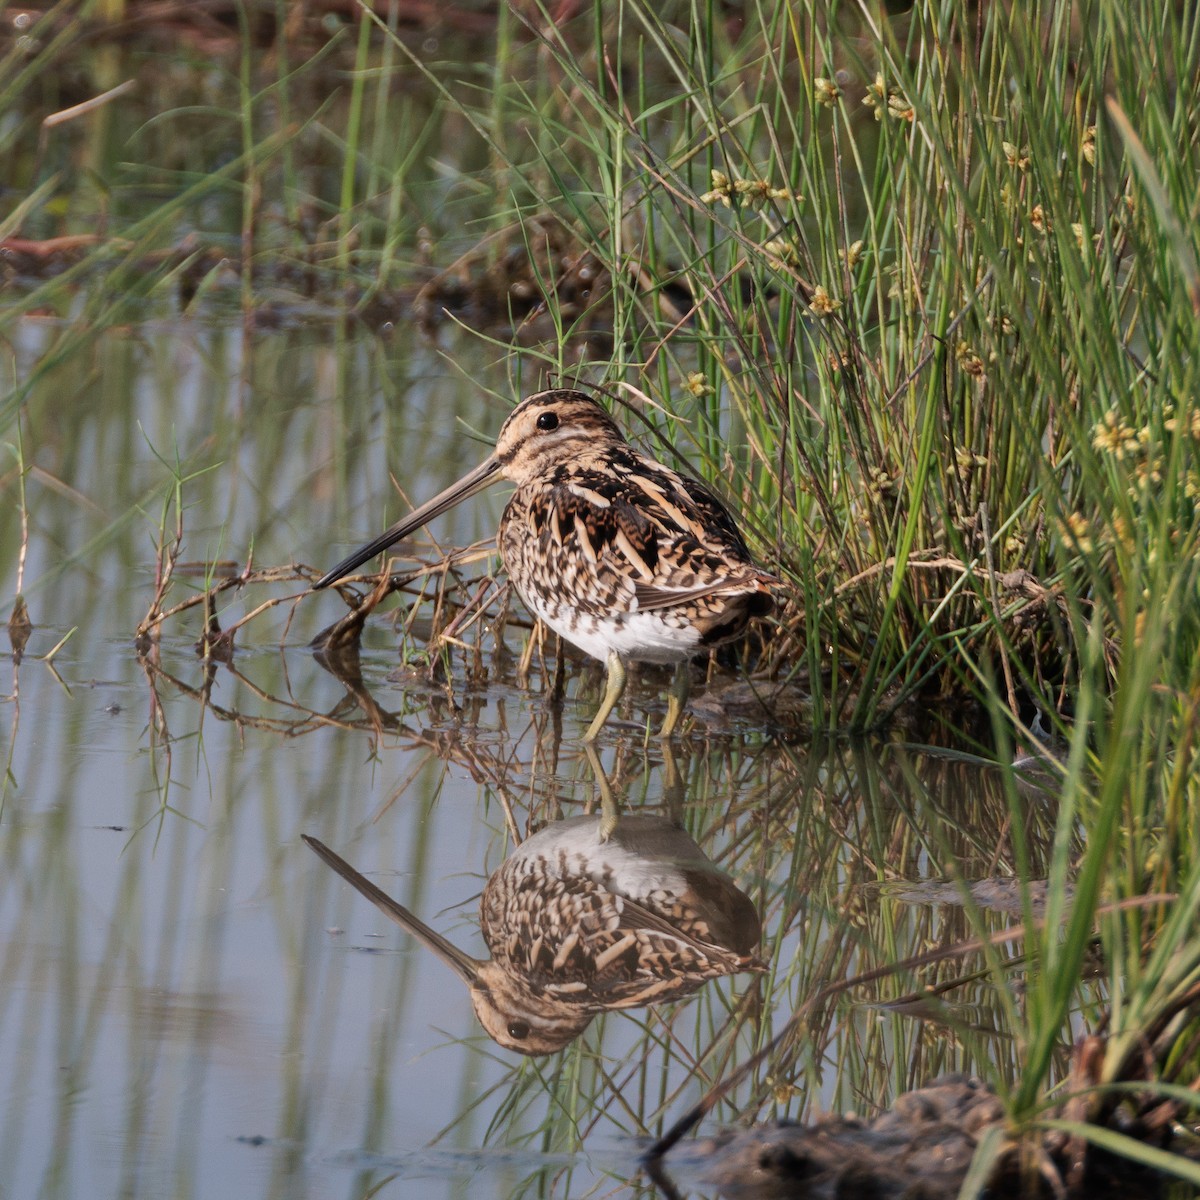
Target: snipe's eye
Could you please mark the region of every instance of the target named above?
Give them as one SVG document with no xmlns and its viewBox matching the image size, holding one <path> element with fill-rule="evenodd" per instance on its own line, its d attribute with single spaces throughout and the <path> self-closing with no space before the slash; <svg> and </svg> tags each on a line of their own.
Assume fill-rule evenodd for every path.
<svg viewBox="0 0 1200 1200">
<path fill-rule="evenodd" d="M 529 1035 L 530 1031 L 528 1023 L 521 1020 L 512 1020 L 507 1027 L 507 1032 L 510 1037 L 518 1041 L 526 1039 Z M 554 414 L 544 414 L 552 416 Z"/>
<path fill-rule="evenodd" d="M 544 431 L 551 431 L 557 428 L 559 424 L 558 414 L 553 411 L 546 411 L 539 415 L 536 422 L 537 428 Z"/>
</svg>

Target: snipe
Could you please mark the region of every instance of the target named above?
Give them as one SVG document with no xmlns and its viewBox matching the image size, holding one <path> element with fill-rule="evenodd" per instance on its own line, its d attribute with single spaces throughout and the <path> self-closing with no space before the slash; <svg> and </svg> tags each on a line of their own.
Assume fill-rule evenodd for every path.
<svg viewBox="0 0 1200 1200">
<path fill-rule="evenodd" d="M 313 585 L 323 589 L 456 504 L 503 477 L 517 485 L 499 523 L 499 553 L 516 590 L 532 613 L 581 650 L 608 664 L 605 698 L 583 737 L 593 741 L 623 693 L 629 660 L 677 665 L 662 735 L 672 734 L 687 698 L 688 661 L 699 651 L 740 635 L 751 618 L 770 611 L 775 577 L 756 567 L 735 522 L 720 501 L 703 485 L 633 450 L 602 406 L 578 391 L 550 390 L 524 398 L 503 424 L 494 452 L 475 469 L 337 565 Z"/>
<path fill-rule="evenodd" d="M 559 1050 L 580 1034 L 599 1011 L 637 1007 L 683 997 L 718 976 L 765 969 L 757 955 L 762 925 L 753 903 L 680 826 L 659 816 L 624 816 L 611 833 L 602 833 L 600 816 L 585 816 L 552 823 L 527 840 L 489 877 L 480 902 L 481 929 L 492 958 L 475 959 L 431 929 L 315 838 L 302 839 L 351 885 L 446 962 L 469 987 L 476 1015 L 487 1033 L 502 1046 L 533 1056 Z"/>
</svg>

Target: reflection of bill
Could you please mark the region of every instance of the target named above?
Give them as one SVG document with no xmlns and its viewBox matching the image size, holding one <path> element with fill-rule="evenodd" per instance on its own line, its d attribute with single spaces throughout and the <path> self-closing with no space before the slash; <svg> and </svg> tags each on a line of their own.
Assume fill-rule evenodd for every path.
<svg viewBox="0 0 1200 1200">
<path fill-rule="evenodd" d="M 355 888 L 442 958 L 469 985 L 475 1011 L 486 1032 L 500 1045 L 532 1056 L 559 1050 L 580 1034 L 598 1011 L 642 1006 L 689 995 L 711 978 L 766 969 L 756 953 L 761 936 L 761 922 L 752 901 L 706 857 L 695 841 L 674 823 L 658 816 L 624 816 L 606 841 L 600 838 L 601 817 L 585 816 L 552 823 L 526 841 L 492 874 L 483 892 L 480 909 L 482 931 L 493 958 L 474 959 L 435 932 L 314 838 L 303 837 L 316 853 Z"/>
</svg>

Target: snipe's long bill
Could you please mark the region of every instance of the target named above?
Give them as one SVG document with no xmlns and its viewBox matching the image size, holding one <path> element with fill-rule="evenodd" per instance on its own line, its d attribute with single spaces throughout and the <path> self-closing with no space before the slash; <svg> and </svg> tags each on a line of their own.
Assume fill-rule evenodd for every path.
<svg viewBox="0 0 1200 1200">
<path fill-rule="evenodd" d="M 742 634 L 751 618 L 769 613 L 776 579 L 756 566 L 731 515 L 705 486 L 632 449 L 606 411 L 592 397 L 577 391 L 551 389 L 521 400 L 503 425 L 494 452 L 474 470 L 338 564 L 313 586 L 323 589 L 489 484 L 504 479 L 517 485 L 500 521 L 497 548 L 514 586 L 531 613 L 580 649 L 608 665 L 605 698 L 583 737 L 593 741 L 624 691 L 628 661 L 676 664 L 677 669 L 662 734 L 669 737 L 677 725 L 687 698 L 688 662 L 696 653 Z"/>
</svg>

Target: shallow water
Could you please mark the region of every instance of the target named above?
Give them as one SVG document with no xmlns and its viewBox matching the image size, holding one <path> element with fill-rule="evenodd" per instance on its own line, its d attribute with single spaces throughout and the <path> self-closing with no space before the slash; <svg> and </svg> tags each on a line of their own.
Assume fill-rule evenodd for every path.
<svg viewBox="0 0 1200 1200">
<path fill-rule="evenodd" d="M 641 1140 L 672 1122 L 716 1076 L 746 1057 L 819 985 L 967 933 L 960 909 L 890 884 L 1007 875 L 1013 862 L 1003 778 L 986 764 L 891 742 L 786 747 L 752 724 L 710 733 L 704 722 L 668 756 L 641 732 L 664 708 L 659 679 L 648 678 L 601 742 L 601 761 L 628 808 L 680 817 L 703 848 L 753 900 L 763 918 L 766 975 L 714 979 L 689 1001 L 598 1017 L 568 1050 L 533 1061 L 492 1045 L 478 1028 L 466 990 L 444 965 L 339 880 L 299 840 L 313 834 L 470 954 L 482 955 L 476 898 L 514 841 L 546 821 L 598 809 L 599 787 L 577 741 L 596 701 L 598 678 L 571 665 L 561 710 L 539 668 L 524 687 L 514 673 L 524 634 L 510 627 L 502 654 L 490 634 L 434 681 L 416 660 L 401 671 L 397 634 L 381 614 L 369 621 L 358 683 L 349 689 L 314 659 L 306 642 L 345 607 L 329 592 L 260 615 L 239 633 L 233 663 L 207 666 L 195 655 L 199 609 L 165 623 L 159 646 L 140 659 L 133 634 L 153 595 L 155 546 L 175 455 L 185 476 L 182 560 L 327 565 L 402 510 L 387 481 L 390 468 L 415 500 L 438 490 L 479 456 L 459 420 L 493 437 L 504 411 L 465 376 L 503 385 L 468 343 L 437 347 L 413 334 L 332 338 L 303 331 L 243 340 L 228 329 L 178 323 L 101 336 L 35 384 L 24 428 L 30 534 L 24 581 L 34 629 L 7 690 L 8 776 L 0 819 L 0 1196 L 605 1195 L 634 1177 Z M 942 1071 L 1008 1059 L 1011 1049 L 985 985 L 971 984 L 922 1022 L 886 1006 L 931 976 L 880 983 L 830 1007 L 795 1053 L 755 1073 L 714 1121 L 864 1106 Z M 440 520 L 434 531 L 443 544 L 464 544 L 492 532 L 502 497 L 493 495 Z M 19 370 L 29 374 L 58 330 L 33 320 L 20 327 Z M 304 590 L 285 584 L 249 589 L 220 613 L 223 626 L 266 598 Z M 1034 861 L 1049 838 L 1045 799 L 1023 800 Z M 13 594 L 20 528 L 11 506 L 2 520 L 6 588 Z M 180 578 L 167 603 L 183 598 L 197 581 Z"/>
</svg>

